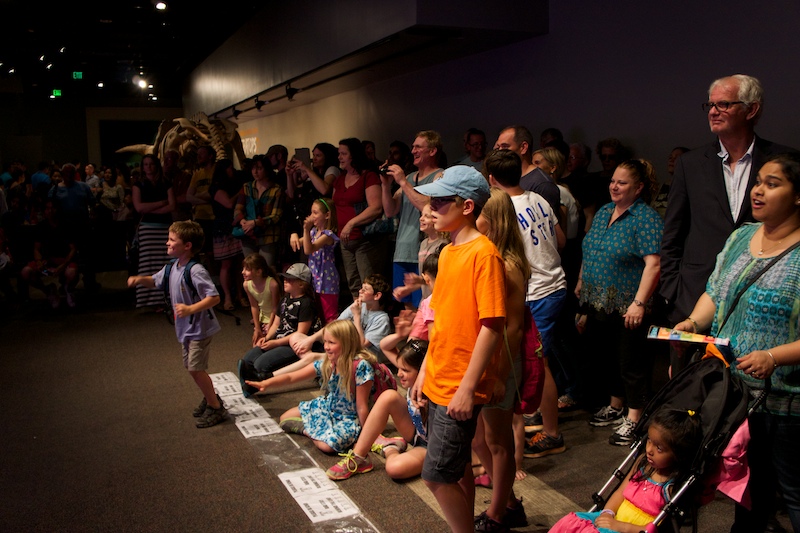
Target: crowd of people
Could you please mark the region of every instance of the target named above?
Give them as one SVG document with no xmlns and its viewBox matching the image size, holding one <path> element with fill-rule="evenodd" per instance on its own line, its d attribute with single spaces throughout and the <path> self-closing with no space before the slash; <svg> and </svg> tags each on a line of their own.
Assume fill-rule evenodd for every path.
<svg viewBox="0 0 800 533">
<path fill-rule="evenodd" d="M 209 316 L 180 331 L 185 363 L 203 393 L 197 427 L 210 427 L 224 420 L 224 409 L 207 382 L 208 344 L 197 345 L 219 327 L 210 308 L 228 312 L 242 306 L 252 317 L 253 333 L 237 367 L 245 396 L 283 384 L 318 378 L 326 394 L 283 413 L 280 427 L 309 437 L 321 451 L 343 456 L 327 473 L 335 481 L 372 470 L 370 449 L 386 456 L 388 474 L 398 479 L 422 475 L 454 531 L 504 531 L 527 524 L 521 500 L 514 495 L 513 481 L 525 476 L 522 460 L 563 453 L 567 448 L 557 421 L 560 409 L 592 408 L 589 425 L 612 428 L 609 444 L 627 446 L 650 398 L 657 341 L 647 341 L 648 326 L 653 323 L 730 338 L 731 372 L 768 398 L 750 418 L 753 508 L 737 507 L 734 531 L 762 531 L 771 515 L 773 494 L 780 489 L 795 531 L 800 531 L 800 463 L 790 447 L 798 435 L 800 285 L 800 161 L 797 150 L 758 138 L 754 130 L 763 109 L 763 89 L 755 78 L 739 74 L 713 81 L 704 107 L 715 141 L 700 149 L 674 148 L 669 154 L 669 175 L 658 179 L 652 161 L 637 157 L 615 137 L 599 141 L 595 151 L 603 170 L 588 172 L 593 150 L 581 143 L 568 144 L 555 127 L 542 131 L 538 145 L 526 127 L 514 124 L 500 130 L 490 151 L 484 131 L 471 127 L 464 135 L 464 154 L 448 168 L 440 134 L 432 130 L 419 131 L 410 144 L 392 142 L 386 159 L 377 159 L 375 143 L 355 138 L 315 145 L 307 161 L 278 144 L 247 161 L 242 170 L 208 145 L 198 148 L 196 169 L 181 169 L 179 153 L 143 156 L 139 172 L 79 165 L 45 166 L 30 178 L 17 162 L 2 177 L 2 289 L 8 300 L 26 299 L 29 285 L 44 291 L 54 309 L 63 295 L 72 308 L 79 274 L 88 290 L 95 286 L 96 252 L 87 236 L 109 220 L 130 258 L 137 307 L 163 308 L 166 281 L 163 265 L 177 258 L 176 272 L 195 256 L 218 281 L 212 288 L 204 275 L 197 302 L 181 301 L 175 320 L 208 311 Z M 686 453 L 675 434 L 693 434 L 696 420 L 665 415 L 652 421 L 647 454 L 659 456 L 624 479 L 626 487 L 651 479 L 666 487 Z M 522 375 L 522 339 L 528 312 L 541 336 L 545 364 L 540 409 L 520 416 L 513 411 Z M 622 491 L 603 514 L 570 519 L 559 526 L 566 532 L 570 521 L 625 530 Z M 472 517 L 476 461 L 494 490 L 491 504 L 479 517 Z M 396 371 L 407 396 L 388 391 L 372 399 L 385 364 Z M 669 346 L 672 376 L 697 356 L 688 344 Z M 391 414 L 400 436 L 381 435 Z M 34 238 L 26 244 L 22 227 L 35 226 Z M 181 333 L 209 326 L 193 338 Z M 192 229 L 174 224 L 192 219 Z"/>
</svg>

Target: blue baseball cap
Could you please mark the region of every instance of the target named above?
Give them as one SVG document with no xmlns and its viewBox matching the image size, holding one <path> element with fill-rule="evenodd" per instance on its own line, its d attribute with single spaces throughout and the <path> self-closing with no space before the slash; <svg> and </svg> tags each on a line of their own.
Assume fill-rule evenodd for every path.
<svg viewBox="0 0 800 533">
<path fill-rule="evenodd" d="M 462 165 L 456 165 L 445 170 L 441 178 L 431 183 L 415 187 L 417 192 L 426 196 L 434 197 L 458 196 L 464 199 L 471 199 L 477 205 L 482 208 L 490 197 L 490 189 L 487 181 L 482 174 L 473 167 Z"/>
</svg>

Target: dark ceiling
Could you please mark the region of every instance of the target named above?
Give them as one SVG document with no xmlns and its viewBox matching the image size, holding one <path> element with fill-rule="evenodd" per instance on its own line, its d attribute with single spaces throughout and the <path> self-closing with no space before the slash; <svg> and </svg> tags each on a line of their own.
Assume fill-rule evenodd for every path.
<svg viewBox="0 0 800 533">
<path fill-rule="evenodd" d="M 61 100 L 74 100 L 77 105 L 140 105 L 148 100 L 153 105 L 180 105 L 183 84 L 192 70 L 248 20 L 268 4 L 267 0 L 228 0 L 213 2 L 202 0 L 166 0 L 167 10 L 157 11 L 152 0 L 107 0 L 103 2 L 34 1 L 0 0 L 0 18 L 3 22 L 0 37 L 0 92 L 20 93 L 27 99 L 47 99 L 56 88 L 61 90 Z M 141 74 L 154 87 L 142 89 L 134 85 L 134 78 Z M 75 72 L 82 73 L 82 79 L 75 79 Z"/>
</svg>

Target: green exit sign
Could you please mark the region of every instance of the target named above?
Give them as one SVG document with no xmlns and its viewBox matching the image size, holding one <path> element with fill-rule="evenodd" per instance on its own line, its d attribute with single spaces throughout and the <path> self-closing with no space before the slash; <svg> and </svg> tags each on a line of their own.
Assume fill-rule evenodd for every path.
<svg viewBox="0 0 800 533">
<path fill-rule="evenodd" d="M 73 71 L 72 74 L 72 79 L 78 80 L 82 79 L 83 75 L 83 73 L 79 71 Z"/>
<path fill-rule="evenodd" d="M 59 89 L 53 89 L 52 94 L 53 97 L 61 97 L 62 95 L 62 91 Z"/>
</svg>

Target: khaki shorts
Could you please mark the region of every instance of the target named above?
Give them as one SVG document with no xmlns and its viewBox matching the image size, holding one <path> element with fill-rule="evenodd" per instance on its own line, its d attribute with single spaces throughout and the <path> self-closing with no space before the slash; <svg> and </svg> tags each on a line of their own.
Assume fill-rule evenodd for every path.
<svg viewBox="0 0 800 533">
<path fill-rule="evenodd" d="M 187 341 L 182 345 L 183 359 L 184 367 L 189 371 L 207 371 L 210 351 L 210 344 L 213 337 L 209 337 L 205 339 Z"/>
</svg>

